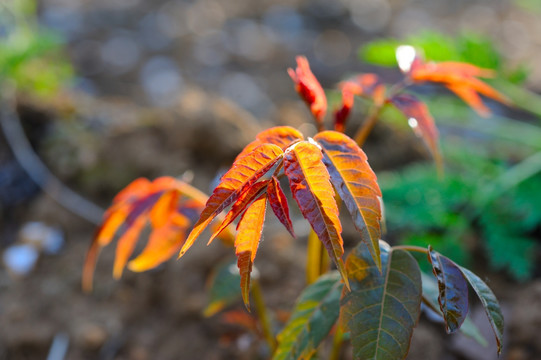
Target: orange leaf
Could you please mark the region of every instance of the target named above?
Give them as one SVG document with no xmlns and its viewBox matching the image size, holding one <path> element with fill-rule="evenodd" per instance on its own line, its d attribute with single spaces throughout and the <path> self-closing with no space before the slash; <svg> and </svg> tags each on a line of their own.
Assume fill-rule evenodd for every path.
<svg viewBox="0 0 541 360">
<path fill-rule="evenodd" d="M 350 288 L 342 258 L 344 252 L 341 234 L 342 229 L 338 214 L 338 208 L 334 196 L 334 192 L 327 169 L 322 161 L 323 156 L 317 145 L 304 141 L 296 144 L 287 150 L 284 157 L 284 167 L 285 173 L 288 178 L 293 195 L 303 215 L 308 221 L 334 261 L 346 284 Z"/>
<path fill-rule="evenodd" d="M 417 136 L 421 137 L 430 151 L 438 167 L 441 171 L 443 165 L 441 155 L 439 148 L 439 135 L 433 118 L 430 113 L 426 104 L 411 94 L 399 94 L 390 99 L 390 102 L 408 118 L 408 123 L 413 129 Z"/>
<path fill-rule="evenodd" d="M 323 149 L 323 163 L 327 166 L 331 181 L 351 215 L 355 226 L 361 235 L 361 239 L 366 243 L 377 266 L 381 269 L 379 242 L 381 235 L 380 223 L 381 217 L 381 211 L 379 199 L 382 195 L 375 174 L 369 165 L 365 154 L 355 141 L 343 134 L 332 131 L 318 133 L 314 138 Z"/>
<path fill-rule="evenodd" d="M 267 199 L 266 194 L 262 194 L 246 209 L 237 227 L 238 233 L 235 242 L 236 254 L 238 259 L 237 263 L 241 278 L 241 290 L 244 303 L 247 309 L 250 310 L 249 298 L 250 282 L 250 276 L 253 264 L 259 244 L 262 232 L 263 224 L 265 219 L 266 203 Z"/>
<path fill-rule="evenodd" d="M 228 206 L 235 202 L 240 194 L 246 189 L 250 187 L 275 166 L 283 156 L 283 151 L 278 146 L 271 144 L 262 144 L 256 148 L 249 154 L 237 159 L 233 164 L 231 169 L 223 176 L 220 183 L 209 198 L 201 215 L 188 237 L 179 254 L 180 258 L 191 247 L 197 238 L 214 218 Z"/>
<path fill-rule="evenodd" d="M 450 62 L 434 63 L 423 63 L 413 68 L 409 75 L 410 79 L 416 82 L 430 81 L 443 84 L 463 100 L 482 116 L 486 116 L 491 113 L 479 97 L 478 93 L 510 106 L 509 99 L 476 77 L 492 77 L 494 74 L 493 70 L 483 69 L 471 64 L 455 62 Z"/>
<path fill-rule="evenodd" d="M 236 218 L 242 214 L 254 199 L 260 195 L 266 188 L 269 183 L 269 180 L 263 180 L 259 181 L 249 188 L 242 192 L 239 196 L 237 200 L 232 206 L 230 211 L 228 212 L 220 226 L 216 229 L 214 233 L 211 237 L 207 245 L 211 243 L 217 235 L 231 224 Z"/>
<path fill-rule="evenodd" d="M 178 191 L 168 191 L 161 196 L 156 202 L 152 208 L 149 215 L 150 221 L 153 228 L 159 228 L 165 225 L 169 219 L 169 216 L 177 210 L 177 206 L 180 194 Z"/>
<path fill-rule="evenodd" d="M 315 119 L 319 130 L 323 130 L 323 121 L 327 108 L 327 100 L 324 91 L 319 82 L 310 69 L 308 61 L 304 56 L 296 56 L 297 68 L 294 70 L 290 68 L 288 72 L 295 84 L 295 88 L 297 92 L 310 108 L 311 112 Z"/>
<path fill-rule="evenodd" d="M 170 258 L 179 251 L 181 246 L 184 242 L 187 228 L 192 224 L 192 221 L 182 214 L 174 213 L 169 217 L 164 225 L 154 230 L 150 235 L 148 242 L 142 252 L 134 259 L 128 263 L 128 267 L 131 271 L 140 272 L 151 269 L 161 264 Z"/>
<path fill-rule="evenodd" d="M 339 84 L 339 88 L 343 91 L 345 90 L 354 94 L 354 95 L 367 97 L 372 98 L 373 94 L 377 87 L 382 84 L 377 75 L 372 73 L 367 73 L 358 75 L 352 79 L 343 82 Z"/>
<path fill-rule="evenodd" d="M 385 87 L 381 82 L 376 74 L 369 73 L 365 74 L 361 74 L 349 80 L 340 83 L 338 86 L 341 90 L 342 94 L 342 107 L 334 112 L 335 130 L 339 132 L 344 132 L 345 123 L 351 112 L 354 102 L 354 95 L 361 96 L 372 99 L 376 105 L 382 104 L 385 96 Z"/>
<path fill-rule="evenodd" d="M 293 228 L 289 214 L 289 209 L 286 197 L 276 177 L 273 176 L 268 187 L 267 192 L 269 202 L 274 213 L 278 219 L 286 228 L 290 234 L 294 237 L 296 237 Z"/>
<path fill-rule="evenodd" d="M 130 227 L 128 227 L 118 240 L 113 269 L 113 277 L 118 280 L 121 276 L 126 263 L 133 252 L 137 241 L 141 232 L 145 228 L 146 220 L 143 213 L 134 220 Z"/>
<path fill-rule="evenodd" d="M 342 87 L 342 107 L 334 111 L 334 122 L 335 130 L 339 132 L 345 132 L 345 124 L 351 112 L 354 102 L 354 94 L 346 87 Z"/>
<path fill-rule="evenodd" d="M 257 135 L 255 140 L 248 144 L 237 157 L 235 161 L 239 159 L 247 154 L 251 152 L 260 145 L 268 143 L 269 144 L 273 144 L 279 147 L 284 151 L 288 147 L 293 143 L 298 141 L 303 140 L 303 135 L 297 130 L 289 126 L 279 126 L 270 128 L 261 132 Z"/>
<path fill-rule="evenodd" d="M 202 209 L 207 198 L 202 192 L 183 182 L 170 177 L 160 177 L 151 182 L 143 178 L 133 181 L 114 198 L 113 203 L 104 216 L 104 220 L 92 242 L 88 251 L 83 270 L 83 287 L 85 291 L 91 291 L 94 268 L 101 248 L 109 244 L 122 225 L 124 229 L 117 246 L 117 254 L 115 260 L 114 275 L 119 278 L 125 264 L 132 253 L 140 233 L 150 218 L 154 231 L 168 225 L 171 217 L 178 217 L 182 212 L 191 211 L 197 213 Z M 184 235 L 194 220 L 190 220 L 180 231 Z M 231 236 L 230 232 L 225 232 L 221 237 Z M 183 214 L 187 220 L 191 217 Z M 180 198 L 180 208 L 178 204 Z"/>
</svg>

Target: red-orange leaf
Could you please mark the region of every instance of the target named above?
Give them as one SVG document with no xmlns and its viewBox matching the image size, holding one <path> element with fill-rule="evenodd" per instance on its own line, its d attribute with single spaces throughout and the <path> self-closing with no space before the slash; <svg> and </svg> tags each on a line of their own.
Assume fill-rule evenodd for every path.
<svg viewBox="0 0 541 360">
<path fill-rule="evenodd" d="M 442 169 L 442 160 L 439 145 L 439 135 L 433 118 L 430 113 L 426 104 L 411 94 L 399 94 L 390 99 L 390 102 L 408 118 L 408 123 L 418 137 L 422 138 L 430 151 L 439 169 Z"/>
<path fill-rule="evenodd" d="M 334 111 L 334 126 L 336 131 L 341 132 L 345 132 L 345 124 L 351 112 L 352 108 L 354 104 L 354 95 L 346 85 L 342 89 L 342 107 Z"/>
<path fill-rule="evenodd" d="M 342 229 L 338 214 L 338 208 L 334 196 L 334 192 L 327 169 L 321 160 L 323 156 L 317 145 L 304 141 L 298 143 L 287 150 L 284 157 L 284 167 L 285 173 L 288 178 L 293 195 L 303 215 L 308 221 L 334 261 L 346 284 L 350 288 L 342 258 L 344 252 L 341 234 Z"/>
<path fill-rule="evenodd" d="M 250 187 L 275 166 L 283 156 L 283 152 L 281 148 L 272 144 L 262 144 L 254 149 L 252 152 L 236 160 L 229 171 L 223 176 L 220 183 L 209 198 L 199 219 L 190 233 L 179 254 L 180 258 L 191 247 L 197 238 L 214 218 L 228 206 L 235 202 L 240 194 L 246 189 Z"/>
<path fill-rule="evenodd" d="M 248 207 L 242 216 L 237 228 L 238 232 L 235 242 L 236 254 L 238 259 L 237 263 L 241 278 L 241 290 L 244 303 L 247 309 L 250 310 L 249 300 L 250 280 L 250 276 L 253 264 L 259 244 L 262 232 L 263 224 L 265 219 L 266 203 L 267 199 L 266 194 L 262 194 Z"/>
<path fill-rule="evenodd" d="M 289 209 L 286 197 L 276 177 L 273 176 L 269 184 L 267 191 L 269 202 L 274 213 L 278 219 L 286 228 L 293 237 L 296 237 L 293 228 L 291 220 L 289 214 Z"/>
<path fill-rule="evenodd" d="M 268 143 L 269 144 L 273 144 L 279 147 L 284 151 L 288 147 L 293 143 L 297 141 L 303 140 L 303 135 L 297 130 L 289 126 L 279 126 L 270 128 L 261 132 L 257 135 L 255 140 L 248 144 L 237 157 L 236 159 L 239 159 L 247 154 L 251 152 L 260 145 Z"/>
<path fill-rule="evenodd" d="M 296 56 L 297 68 L 294 70 L 290 68 L 288 72 L 293 81 L 294 81 L 296 90 L 309 107 L 316 121 L 319 130 L 323 130 L 323 121 L 327 108 L 327 100 L 323 89 L 311 70 L 307 59 L 303 56 Z"/>
<path fill-rule="evenodd" d="M 215 230 L 209 241 L 207 245 L 209 245 L 214 239 L 217 236 L 235 220 L 239 216 L 243 213 L 246 209 L 266 188 L 269 183 L 269 180 L 263 180 L 256 183 L 252 186 L 241 193 L 236 201 L 232 206 L 230 211 L 226 215 L 220 226 Z"/>
<path fill-rule="evenodd" d="M 509 105 L 510 101 L 503 95 L 476 77 L 492 77 L 494 73 L 490 70 L 481 68 L 467 63 L 451 62 L 431 63 L 422 63 L 411 70 L 409 77 L 415 82 L 429 81 L 443 84 L 463 100 L 482 116 L 488 116 L 490 112 L 484 104 L 478 94 L 481 94 L 503 103 Z"/>
<path fill-rule="evenodd" d="M 174 213 L 169 217 L 164 225 L 156 229 L 150 234 L 148 242 L 142 252 L 134 259 L 128 263 L 128 267 L 131 271 L 140 272 L 151 269 L 161 264 L 170 258 L 178 252 L 185 239 L 186 231 L 193 222 L 185 216 L 179 213 Z"/>
<path fill-rule="evenodd" d="M 354 94 L 354 95 L 367 97 L 372 98 L 374 91 L 382 84 L 379 79 L 378 75 L 371 73 L 367 73 L 358 75 L 352 79 L 343 82 L 338 85 L 343 91 L 345 90 Z"/>
<path fill-rule="evenodd" d="M 323 149 L 323 161 L 329 172 L 331 181 L 351 215 L 356 229 L 360 232 L 362 241 L 366 243 L 376 265 L 381 269 L 379 242 L 381 235 L 380 225 L 381 217 L 381 211 L 379 199 L 381 193 L 376 176 L 368 163 L 366 155 L 359 147 L 356 142 L 345 135 L 334 131 L 326 131 L 317 134 L 314 138 Z"/>
<path fill-rule="evenodd" d="M 176 212 L 178 201 L 181 194 L 177 191 L 170 191 L 163 194 L 156 202 L 149 214 L 150 221 L 153 228 L 159 228 L 163 226 L 168 222 L 169 218 L 172 213 Z"/>
<path fill-rule="evenodd" d="M 118 240 L 113 270 L 113 277 L 118 280 L 121 276 L 126 263 L 133 252 L 137 241 L 141 232 L 146 224 L 146 220 L 142 214 L 134 220 L 132 224 L 128 227 Z"/>
<path fill-rule="evenodd" d="M 127 261 L 131 255 L 141 232 L 149 220 L 153 229 L 150 238 L 152 247 L 157 248 L 157 243 L 163 241 L 164 248 L 174 232 L 178 230 L 180 241 L 184 241 L 184 235 L 195 220 L 190 212 L 198 214 L 202 209 L 207 198 L 203 193 L 187 184 L 170 177 L 160 177 L 151 182 L 142 178 L 135 180 L 124 189 L 114 198 L 113 203 L 104 216 L 104 222 L 97 232 L 92 242 L 85 261 L 83 272 L 83 288 L 87 291 L 91 289 L 94 267 L 101 248 L 109 244 L 119 230 L 122 231 L 117 247 L 114 269 L 114 277 L 119 277 Z M 171 256 L 169 252 L 165 250 L 162 254 L 154 256 L 152 263 L 156 266 Z M 232 235 L 228 232 L 223 232 L 222 239 Z M 178 227 L 170 228 L 173 220 Z M 181 217 L 185 220 L 180 227 L 179 221 Z M 150 262 L 145 258 L 147 269 Z M 170 234 L 163 228 L 169 228 Z M 168 233 L 163 237 L 159 235 Z"/>
</svg>

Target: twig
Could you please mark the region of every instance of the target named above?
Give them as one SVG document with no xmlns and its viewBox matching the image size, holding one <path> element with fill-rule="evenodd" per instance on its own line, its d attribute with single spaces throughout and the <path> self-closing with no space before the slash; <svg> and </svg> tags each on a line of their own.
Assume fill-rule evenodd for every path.
<svg viewBox="0 0 541 360">
<path fill-rule="evenodd" d="M 104 210 L 98 206 L 67 187 L 56 177 L 51 172 L 44 164 L 34 151 L 28 139 L 25 134 L 19 118 L 14 108 L 13 101 L 13 96 L 6 96 L 5 90 L 0 93 L 1 108 L 0 111 L 0 124 L 5 136 L 6 140 L 16 159 L 32 180 L 48 195 L 59 204 L 73 213 L 93 224 L 100 224 Z M 6 99 L 10 99 L 9 104 Z"/>
</svg>

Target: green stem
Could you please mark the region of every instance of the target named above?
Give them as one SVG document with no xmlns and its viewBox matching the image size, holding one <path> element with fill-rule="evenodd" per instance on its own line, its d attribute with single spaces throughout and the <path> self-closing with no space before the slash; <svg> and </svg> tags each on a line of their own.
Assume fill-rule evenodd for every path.
<svg viewBox="0 0 541 360">
<path fill-rule="evenodd" d="M 392 249 L 397 250 L 403 250 L 411 252 L 416 252 L 421 253 L 428 254 L 428 249 L 423 247 L 408 245 L 401 245 L 397 246 L 393 246 Z"/>
<path fill-rule="evenodd" d="M 329 358 L 329 360 L 339 360 L 340 358 L 341 351 L 343 342 L 343 330 L 342 332 L 340 325 L 336 326 L 336 330 L 334 335 L 333 340 L 331 352 Z"/>
<path fill-rule="evenodd" d="M 360 147 L 364 144 L 368 136 L 373 129 L 378 119 L 383 106 L 381 105 L 374 105 L 371 109 L 366 119 L 358 130 L 354 137 L 354 139 Z"/>
<path fill-rule="evenodd" d="M 306 280 L 308 285 L 314 283 L 318 279 L 321 274 L 322 257 L 322 253 L 324 250 L 323 246 L 316 233 L 311 228 L 308 238 L 307 253 L 306 276 Z"/>
<path fill-rule="evenodd" d="M 275 351 L 277 344 L 271 328 L 270 322 L 264 300 L 260 285 L 258 279 L 253 279 L 251 287 L 255 308 L 261 324 L 263 335 L 272 353 Z"/>
</svg>

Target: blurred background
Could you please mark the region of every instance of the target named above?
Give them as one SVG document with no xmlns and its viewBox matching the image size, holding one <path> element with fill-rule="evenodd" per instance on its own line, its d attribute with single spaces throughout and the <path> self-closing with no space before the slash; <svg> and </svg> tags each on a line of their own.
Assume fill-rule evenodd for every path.
<svg viewBox="0 0 541 360">
<path fill-rule="evenodd" d="M 0 111 L 2 128 L 0 153 L 0 359 L 265 359 L 270 355 L 264 343 L 250 329 L 250 317 L 236 318 L 230 312 L 243 309 L 241 301 L 231 302 L 226 313 L 207 318 L 201 314 L 210 300 L 205 288 L 216 269 L 214 264 L 231 262 L 231 252 L 220 245 L 194 247 L 189 255 L 143 274 L 126 273 L 118 283 L 111 278 L 113 247 L 105 250 L 97 266 L 94 293 L 83 295 L 80 283 L 83 260 L 102 213 L 117 192 L 137 177 L 180 176 L 205 192 L 256 133 L 271 125 L 292 125 L 307 134 L 315 131 L 305 105 L 299 100 L 286 69 L 295 65 L 295 55 L 304 54 L 325 89 L 334 89 L 338 82 L 358 72 L 374 72 L 390 83 L 401 79 L 394 55 L 395 46 L 407 43 L 422 49 L 427 59 L 464 61 L 497 71 L 498 76 L 488 82 L 515 102 L 513 109 L 487 100 L 494 116 L 484 119 L 446 91 L 430 85 L 414 88 L 428 105 L 439 127 L 446 167 L 445 178 L 439 179 L 427 152 L 398 113 L 386 110 L 364 148 L 383 188 L 389 242 L 431 246 L 478 273 L 496 293 L 507 319 L 503 359 L 541 359 L 537 330 L 541 328 L 541 269 L 539 265 L 541 228 L 541 62 L 541 3 L 537 0 L 407 0 L 272 1 L 162 0 L 1 0 L 0 5 Z M 268 225 L 257 262 L 261 283 L 278 330 L 304 284 L 305 242 L 309 227 L 296 213 L 296 241 L 276 223 Z M 486 348 L 460 334 L 447 336 L 442 325 L 423 315 L 414 335 L 409 359 L 495 359 L 494 343 L 483 310 L 474 302 L 471 316 L 490 345 Z M 367 103 L 359 100 L 349 126 L 353 131 L 367 113 Z M 358 242 L 353 226 L 345 219 L 344 239 L 349 247 Z M 339 105 L 340 97 L 336 90 L 328 90 L 330 109 Z"/>
</svg>

